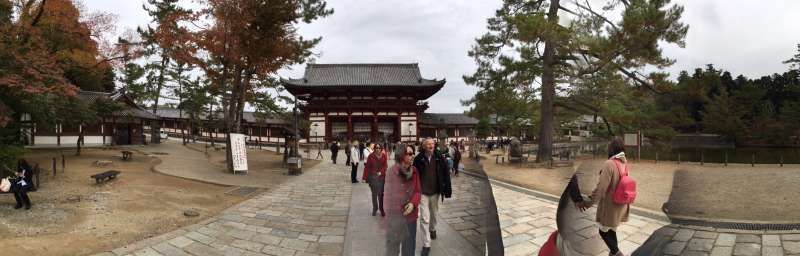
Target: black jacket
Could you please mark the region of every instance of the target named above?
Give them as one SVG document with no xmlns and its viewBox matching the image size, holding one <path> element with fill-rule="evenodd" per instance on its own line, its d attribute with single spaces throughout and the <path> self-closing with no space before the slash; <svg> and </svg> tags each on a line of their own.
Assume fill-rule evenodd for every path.
<svg viewBox="0 0 800 256">
<path fill-rule="evenodd" d="M 434 150 L 434 155 L 432 158 L 433 161 L 438 161 L 437 170 L 437 174 L 438 188 L 439 192 L 443 197 L 442 199 L 446 198 L 450 198 L 452 195 L 452 191 L 451 182 L 446 160 L 443 153 L 439 152 L 438 150 Z M 420 182 L 425 175 L 427 162 L 426 157 L 424 151 L 422 151 L 414 158 L 413 165 L 420 173 Z"/>
</svg>

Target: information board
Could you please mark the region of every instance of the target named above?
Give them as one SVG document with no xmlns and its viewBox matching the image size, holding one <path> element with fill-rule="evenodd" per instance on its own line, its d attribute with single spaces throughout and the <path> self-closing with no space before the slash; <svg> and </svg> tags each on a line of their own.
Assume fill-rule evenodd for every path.
<svg viewBox="0 0 800 256">
<path fill-rule="evenodd" d="M 230 133 L 231 145 L 231 150 L 232 158 L 234 173 L 239 172 L 243 172 L 247 173 L 248 169 L 247 156 L 247 151 L 245 138 L 245 134 L 240 134 Z"/>
</svg>

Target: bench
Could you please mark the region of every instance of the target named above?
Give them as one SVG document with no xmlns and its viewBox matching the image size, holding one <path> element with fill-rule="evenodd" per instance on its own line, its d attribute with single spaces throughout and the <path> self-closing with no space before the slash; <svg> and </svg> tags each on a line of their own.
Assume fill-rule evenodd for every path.
<svg viewBox="0 0 800 256">
<path fill-rule="evenodd" d="M 115 178 L 121 172 L 114 170 L 110 170 L 105 172 L 89 176 L 97 181 L 95 182 L 99 184 L 101 183 Z"/>
<path fill-rule="evenodd" d="M 122 160 L 127 160 L 125 161 L 132 159 L 133 152 L 129 151 L 121 151 L 122 155 Z"/>
</svg>

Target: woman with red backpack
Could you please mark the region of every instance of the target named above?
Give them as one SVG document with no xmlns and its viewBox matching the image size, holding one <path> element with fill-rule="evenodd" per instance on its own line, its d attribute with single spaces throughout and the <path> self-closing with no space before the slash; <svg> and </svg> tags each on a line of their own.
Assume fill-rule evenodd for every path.
<svg viewBox="0 0 800 256">
<path fill-rule="evenodd" d="M 624 255 L 619 250 L 616 229 L 622 222 L 627 222 L 630 210 L 630 205 L 633 201 L 636 195 L 635 188 L 635 183 L 628 175 L 628 166 L 624 151 L 624 143 L 622 139 L 617 137 L 610 142 L 608 148 L 608 157 L 599 173 L 598 184 L 588 199 L 575 204 L 579 209 L 584 210 L 597 203 L 596 220 L 600 224 L 599 232 L 601 237 L 610 250 L 609 255 Z"/>
</svg>

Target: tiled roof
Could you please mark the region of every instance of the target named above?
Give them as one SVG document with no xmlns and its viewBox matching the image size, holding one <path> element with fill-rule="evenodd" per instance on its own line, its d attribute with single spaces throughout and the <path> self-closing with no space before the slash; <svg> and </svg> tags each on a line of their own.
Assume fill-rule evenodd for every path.
<svg viewBox="0 0 800 256">
<path fill-rule="evenodd" d="M 243 118 L 245 122 L 255 123 L 278 124 L 290 124 L 287 120 L 276 118 L 267 118 L 262 120 L 258 120 L 254 112 L 243 112 Z M 170 108 L 159 108 L 157 111 L 158 116 L 166 118 L 182 118 L 179 114 L 180 109 Z M 215 112 L 214 120 L 220 120 L 224 118 L 222 114 L 223 113 Z M 204 113 L 201 117 L 202 120 L 207 120 L 208 114 Z M 182 117 L 188 119 L 189 115 L 184 111 Z"/>
<path fill-rule="evenodd" d="M 244 112 L 243 114 L 243 118 L 246 122 L 255 123 L 279 124 L 289 124 L 289 121 L 283 119 L 277 118 L 266 118 L 262 120 L 259 120 L 256 116 L 254 112 Z"/>
<path fill-rule="evenodd" d="M 442 124 L 442 120 L 445 124 L 455 124 L 476 125 L 479 120 L 473 118 L 461 113 L 423 113 L 420 117 L 420 123 L 430 125 L 435 125 Z"/>
<path fill-rule="evenodd" d="M 435 80 L 422 78 L 417 63 L 411 64 L 308 64 L 306 68 L 304 77 L 299 79 L 281 79 L 283 83 L 296 86 L 440 86 L 444 84 L 446 80 Z"/>
<path fill-rule="evenodd" d="M 124 116 L 141 118 L 146 119 L 158 119 L 158 117 L 152 113 L 152 112 L 138 106 L 132 106 L 133 102 L 128 102 L 129 99 L 123 98 L 127 100 L 122 103 L 126 104 L 126 108 L 113 114 L 116 116 Z M 83 91 L 78 91 L 78 98 L 88 103 L 90 103 L 102 98 L 113 100 L 118 100 L 127 96 L 121 91 L 110 92 L 110 93 L 105 92 Z"/>
</svg>

